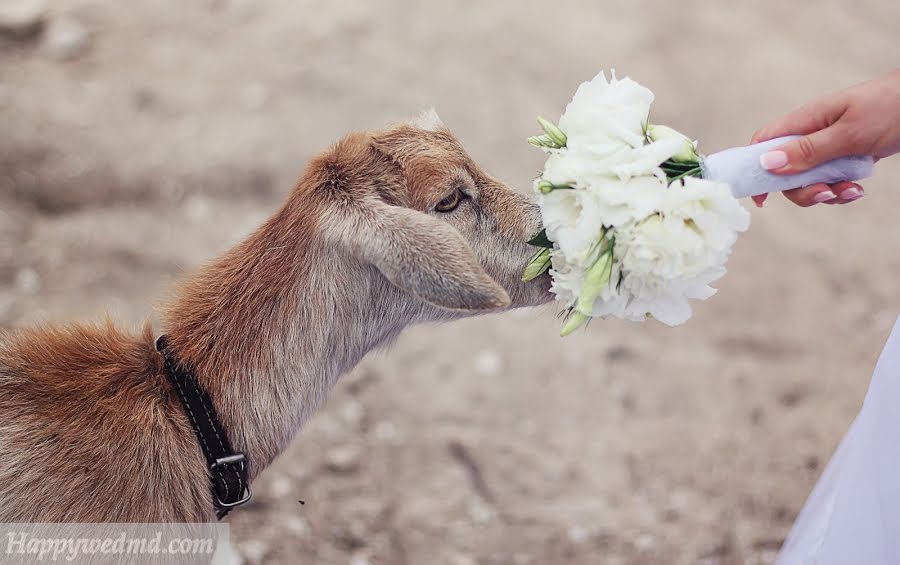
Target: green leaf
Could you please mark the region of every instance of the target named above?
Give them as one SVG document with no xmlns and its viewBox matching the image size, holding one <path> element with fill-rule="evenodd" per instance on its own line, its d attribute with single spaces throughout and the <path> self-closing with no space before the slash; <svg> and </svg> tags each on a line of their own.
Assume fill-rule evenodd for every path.
<svg viewBox="0 0 900 565">
<path fill-rule="evenodd" d="M 669 160 L 663 162 L 660 166 L 665 169 L 665 168 L 683 170 L 687 170 L 695 168 L 699 166 L 699 163 L 695 162 L 680 162 Z"/>
<path fill-rule="evenodd" d="M 670 184 L 687 176 L 700 177 L 702 178 L 702 168 L 698 166 L 683 172 L 675 171 L 671 172 L 673 173 L 666 172 L 667 179 Z"/>
<path fill-rule="evenodd" d="M 553 249 L 553 242 L 548 239 L 545 228 L 543 229 L 531 239 L 527 243 L 532 246 Z"/>
</svg>

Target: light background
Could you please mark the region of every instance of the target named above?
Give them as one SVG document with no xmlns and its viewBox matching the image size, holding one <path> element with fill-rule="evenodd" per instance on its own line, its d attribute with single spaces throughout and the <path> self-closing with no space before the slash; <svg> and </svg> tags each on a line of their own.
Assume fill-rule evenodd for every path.
<svg viewBox="0 0 900 565">
<path fill-rule="evenodd" d="M 578 83 L 611 66 L 656 91 L 653 118 L 697 137 L 706 152 L 745 143 L 757 127 L 813 97 L 888 71 L 900 62 L 900 4 L 886 0 L 707 2 L 514 2 L 159 0 L 152 1 L 72 0 L 49 2 L 46 18 L 74 17 L 91 33 L 88 48 L 66 61 L 55 60 L 47 51 L 44 36 L 0 40 L 0 327 L 97 316 L 106 309 L 130 325 L 149 317 L 173 280 L 242 237 L 277 207 L 311 155 L 348 131 L 380 126 L 433 105 L 485 169 L 526 191 L 543 158 L 522 140 L 536 131 L 535 115 L 557 118 Z M 288 450 L 255 486 L 255 502 L 229 519 L 249 562 L 283 563 L 449 565 L 670 563 L 769 564 L 812 485 L 860 405 L 875 360 L 900 305 L 899 158 L 880 163 L 863 199 L 850 206 L 798 209 L 774 197 L 737 245 L 718 296 L 697 306 L 694 320 L 678 329 L 613 321 L 592 324 L 587 332 L 560 341 L 553 307 L 409 330 L 388 352 L 374 354 L 340 384 Z"/>
</svg>

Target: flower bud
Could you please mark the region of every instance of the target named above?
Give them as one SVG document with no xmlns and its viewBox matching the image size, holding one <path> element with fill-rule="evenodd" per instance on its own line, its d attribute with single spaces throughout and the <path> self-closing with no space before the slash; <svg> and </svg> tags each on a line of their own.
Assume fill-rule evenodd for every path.
<svg viewBox="0 0 900 565">
<path fill-rule="evenodd" d="M 550 138 L 546 135 L 541 135 L 537 136 L 531 136 L 526 139 L 527 142 L 532 145 L 538 147 L 555 147 L 555 145 Z"/>
<path fill-rule="evenodd" d="M 592 312 L 594 303 L 601 294 L 604 288 L 609 282 L 612 270 L 613 260 L 613 255 L 611 247 L 607 248 L 598 259 L 585 273 L 581 289 L 576 306 L 577 310 L 586 313 Z"/>
<path fill-rule="evenodd" d="M 669 127 L 660 125 L 649 125 L 647 129 L 647 134 L 651 141 L 657 141 L 669 139 L 680 139 L 684 141 L 681 150 L 670 158 L 672 161 L 689 163 L 698 162 L 702 159 L 696 151 L 696 144 L 689 138 L 683 134 Z"/>
<path fill-rule="evenodd" d="M 536 182 L 535 187 L 540 194 L 548 194 L 555 190 L 570 190 L 574 187 L 567 185 L 562 185 L 554 184 L 549 181 L 545 180 L 540 180 Z"/>
<path fill-rule="evenodd" d="M 541 117 L 537 117 L 538 124 L 543 128 L 549 138 L 559 147 L 565 147 L 567 142 L 567 137 L 563 131 L 556 125 Z"/>
<path fill-rule="evenodd" d="M 590 317 L 576 310 L 572 310 L 569 315 L 567 320 L 560 334 L 561 337 L 566 337 L 587 323 L 590 319 Z"/>
<path fill-rule="evenodd" d="M 550 248 L 542 248 L 533 256 L 528 265 L 527 265 L 522 277 L 522 282 L 528 282 L 540 276 L 550 268 L 551 265 Z"/>
</svg>

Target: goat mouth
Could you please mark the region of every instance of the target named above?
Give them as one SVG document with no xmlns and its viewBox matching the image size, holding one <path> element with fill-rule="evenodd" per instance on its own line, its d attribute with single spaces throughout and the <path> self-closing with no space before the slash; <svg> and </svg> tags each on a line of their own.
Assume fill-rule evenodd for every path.
<svg viewBox="0 0 900 565">
<path fill-rule="evenodd" d="M 539 291 L 538 296 L 542 304 L 548 303 L 554 300 L 555 296 L 550 291 L 552 284 L 552 278 L 549 272 L 546 272 L 525 284 L 532 285 L 532 288 Z"/>
</svg>

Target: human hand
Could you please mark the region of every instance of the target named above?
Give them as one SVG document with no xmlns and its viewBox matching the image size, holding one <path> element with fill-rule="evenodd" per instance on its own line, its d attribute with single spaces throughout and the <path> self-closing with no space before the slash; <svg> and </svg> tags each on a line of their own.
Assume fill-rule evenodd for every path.
<svg viewBox="0 0 900 565">
<path fill-rule="evenodd" d="M 877 160 L 900 152 L 900 68 L 882 77 L 868 81 L 811 102 L 758 130 L 752 137 L 753 143 L 787 135 L 799 135 L 803 136 L 763 155 L 760 159 L 761 166 L 775 174 L 794 174 L 840 157 L 868 154 Z M 805 207 L 819 203 L 846 204 L 864 196 L 863 187 L 850 181 L 832 185 L 818 184 L 785 191 L 785 196 L 797 205 Z M 753 196 L 757 206 L 762 207 L 767 195 Z"/>
</svg>

